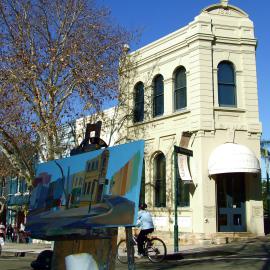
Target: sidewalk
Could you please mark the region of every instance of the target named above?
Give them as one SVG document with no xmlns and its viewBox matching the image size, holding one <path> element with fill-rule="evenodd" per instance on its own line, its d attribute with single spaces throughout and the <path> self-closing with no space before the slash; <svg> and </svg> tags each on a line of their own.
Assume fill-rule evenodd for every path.
<svg viewBox="0 0 270 270">
<path fill-rule="evenodd" d="M 37 243 L 26 244 L 22 243 L 17 243 L 5 242 L 4 246 L 2 248 L 2 255 L 5 254 L 9 253 L 10 256 L 12 253 L 16 256 L 20 255 L 17 253 L 28 253 L 37 254 L 41 252 L 42 250 L 51 249 L 51 244 Z"/>
<path fill-rule="evenodd" d="M 174 247 L 170 245 L 168 246 L 167 247 L 167 255 L 168 259 L 179 259 L 185 257 L 197 257 L 210 252 L 212 248 L 220 247 L 223 245 L 201 245 L 197 244 L 199 245 L 183 245 L 179 246 L 179 250 L 178 252 L 174 252 Z M 20 253 L 33 254 L 37 254 L 44 250 L 52 249 L 52 244 L 36 243 L 27 244 L 19 243 L 15 243 L 5 242 L 5 244 L 2 248 L 2 255 L 9 255 L 20 256 Z"/>
<path fill-rule="evenodd" d="M 190 259 L 194 259 L 210 257 L 221 256 L 226 256 L 230 255 L 235 254 L 242 250 L 243 246 L 246 246 L 252 243 L 263 240 L 269 242 L 270 238 L 269 236 L 259 236 L 257 237 L 252 237 L 248 239 L 239 239 L 226 243 L 215 244 L 207 243 L 195 245 L 183 245 L 179 248 L 179 252 L 174 252 L 173 246 L 167 247 L 167 259 L 169 260 Z"/>
<path fill-rule="evenodd" d="M 180 251 L 176 252 L 174 251 L 174 247 L 173 245 L 169 246 L 167 246 L 167 259 L 171 260 L 175 259 L 192 258 L 198 258 L 208 256 L 215 255 L 216 253 L 217 248 L 222 248 L 222 244 L 216 245 L 218 244 L 195 244 L 193 245 L 182 245 L 177 249 Z"/>
</svg>

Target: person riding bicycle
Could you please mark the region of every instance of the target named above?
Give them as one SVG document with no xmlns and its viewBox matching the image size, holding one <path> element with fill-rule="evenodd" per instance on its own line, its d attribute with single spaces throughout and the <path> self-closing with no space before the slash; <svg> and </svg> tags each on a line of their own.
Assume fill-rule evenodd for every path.
<svg viewBox="0 0 270 270">
<path fill-rule="evenodd" d="M 152 233 L 154 230 L 154 226 L 152 217 L 150 213 L 146 210 L 147 208 L 147 204 L 144 203 L 140 205 L 139 208 L 140 209 L 138 213 L 137 226 L 141 229 L 139 234 L 137 238 L 138 252 L 139 253 L 135 256 L 138 257 L 140 257 L 139 258 L 145 255 L 144 252 L 144 247 L 143 249 L 144 242 L 147 238 L 147 234 Z"/>
</svg>

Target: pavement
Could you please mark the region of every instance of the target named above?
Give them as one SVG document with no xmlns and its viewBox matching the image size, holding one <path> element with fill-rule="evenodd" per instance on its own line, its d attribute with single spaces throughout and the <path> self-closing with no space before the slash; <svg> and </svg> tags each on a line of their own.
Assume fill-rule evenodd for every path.
<svg viewBox="0 0 270 270">
<path fill-rule="evenodd" d="M 176 252 L 173 245 L 167 245 L 167 260 L 177 260 L 194 258 L 201 258 L 215 256 L 219 256 L 226 255 L 226 249 L 234 246 L 234 245 L 245 244 L 262 239 L 269 241 L 270 239 L 270 235 L 263 237 L 248 238 L 250 239 L 244 240 L 233 241 L 230 243 L 224 244 L 214 244 L 207 242 L 202 244 L 184 245 L 179 245 L 178 251 Z M 53 250 L 53 242 L 41 243 L 31 243 L 27 244 L 23 243 L 17 243 L 5 242 L 5 244 L 2 248 L 2 255 L 17 256 L 24 256 L 28 254 L 36 255 L 40 253 L 41 251 L 46 250 Z"/>
<path fill-rule="evenodd" d="M 23 253 L 28 254 L 26 253 L 37 254 L 44 250 L 51 249 L 52 249 L 52 245 L 51 244 L 43 243 L 31 243 L 27 244 L 23 243 L 19 243 L 5 242 L 4 246 L 2 246 L 2 255 L 9 255 L 14 254 L 14 256 L 20 256 L 22 252 Z"/>
<path fill-rule="evenodd" d="M 179 251 L 177 252 L 174 251 L 174 247 L 170 245 L 167 248 L 167 259 L 172 259 L 191 258 L 206 256 L 214 254 L 217 247 L 221 247 L 222 245 L 209 244 L 205 245 L 197 244 L 199 245 L 183 245 L 179 246 Z M 27 254 L 37 254 L 44 250 L 52 250 L 52 244 L 48 243 L 31 243 L 27 244 L 23 243 L 17 243 L 5 242 L 5 244 L 2 248 L 2 255 L 10 255 L 14 254 L 14 256 L 24 256 Z"/>
</svg>

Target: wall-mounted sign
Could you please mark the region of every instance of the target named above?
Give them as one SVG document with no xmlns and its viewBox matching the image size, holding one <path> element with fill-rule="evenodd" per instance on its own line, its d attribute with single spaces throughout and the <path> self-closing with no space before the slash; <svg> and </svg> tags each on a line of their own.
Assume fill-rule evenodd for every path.
<svg viewBox="0 0 270 270">
<path fill-rule="evenodd" d="M 56 236 L 69 236 L 73 235 L 86 236 L 94 228 L 103 228 L 136 225 L 138 204 L 140 191 L 144 144 L 143 140 L 131 143 L 117 146 L 100 150 L 80 154 L 63 159 L 43 163 L 38 165 L 36 177 L 33 183 L 34 188 L 31 194 L 30 201 L 30 211 L 27 221 L 27 228 L 33 238 L 52 239 Z"/>
<path fill-rule="evenodd" d="M 207 218 L 215 218 L 216 216 L 216 207 L 214 206 L 204 206 L 204 217 Z"/>
<path fill-rule="evenodd" d="M 181 180 L 186 181 L 192 181 L 191 175 L 189 170 L 188 157 L 184 155 L 180 154 L 178 154 L 178 165 L 179 173 Z"/>
<path fill-rule="evenodd" d="M 263 207 L 259 206 L 252 206 L 252 216 L 255 218 L 262 218 L 263 216 Z"/>
<path fill-rule="evenodd" d="M 178 165 L 179 175 L 182 181 L 183 181 L 186 183 L 193 183 L 192 178 L 190 173 L 189 162 L 189 157 L 192 156 L 193 156 L 193 151 L 188 149 L 187 148 L 189 144 L 190 139 L 192 134 L 188 132 L 183 132 L 181 138 L 180 143 L 180 147 L 178 146 L 174 146 L 174 150 L 177 154 L 177 161 Z"/>
<path fill-rule="evenodd" d="M 192 221 L 191 217 L 187 216 L 180 216 L 182 217 L 178 217 L 178 223 L 181 228 L 191 228 L 192 226 Z"/>
</svg>

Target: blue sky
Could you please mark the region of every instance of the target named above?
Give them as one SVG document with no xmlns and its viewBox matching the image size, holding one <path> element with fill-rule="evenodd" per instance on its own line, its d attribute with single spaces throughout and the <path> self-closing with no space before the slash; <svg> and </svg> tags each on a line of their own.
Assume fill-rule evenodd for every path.
<svg viewBox="0 0 270 270">
<path fill-rule="evenodd" d="M 180 28 L 186 25 L 194 19 L 200 12 L 204 8 L 208 6 L 219 2 L 219 0 L 131 0 L 97 0 L 97 2 L 111 9 L 114 20 L 121 25 L 130 30 L 141 29 L 141 37 L 138 43 L 131 46 L 132 50 L 139 48 Z M 258 86 L 259 102 L 260 120 L 263 126 L 263 131 L 262 138 L 266 139 L 270 139 L 270 123 L 269 118 L 270 110 L 269 106 L 270 100 L 270 41 L 269 20 L 270 0 L 230 0 L 229 3 L 242 9 L 249 14 L 249 18 L 254 22 L 255 30 L 255 35 L 258 40 L 257 55 L 257 72 Z"/>
</svg>

